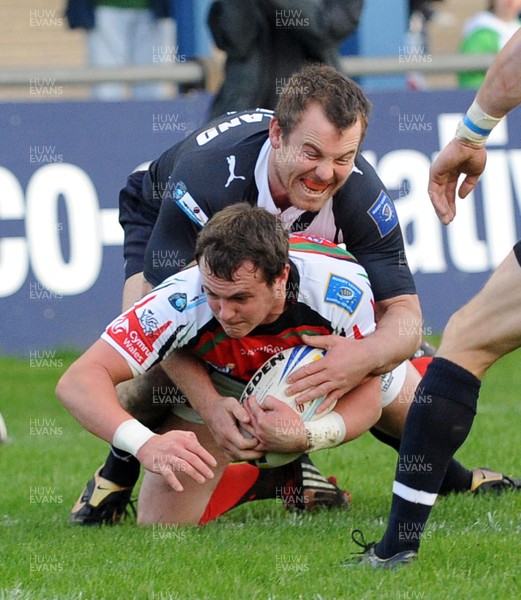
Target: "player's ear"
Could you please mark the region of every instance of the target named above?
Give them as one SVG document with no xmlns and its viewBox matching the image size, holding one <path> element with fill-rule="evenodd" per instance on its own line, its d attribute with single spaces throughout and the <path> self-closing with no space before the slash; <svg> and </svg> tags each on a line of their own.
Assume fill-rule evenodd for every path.
<svg viewBox="0 0 521 600">
<path fill-rule="evenodd" d="M 275 285 L 278 294 L 282 296 L 286 296 L 286 286 L 290 271 L 290 265 L 286 264 L 282 273 L 276 278 Z"/>
<path fill-rule="evenodd" d="M 280 147 L 282 142 L 282 131 L 280 127 L 278 119 L 275 117 L 273 117 L 270 122 L 269 129 L 269 136 L 272 146 L 276 149 Z"/>
</svg>

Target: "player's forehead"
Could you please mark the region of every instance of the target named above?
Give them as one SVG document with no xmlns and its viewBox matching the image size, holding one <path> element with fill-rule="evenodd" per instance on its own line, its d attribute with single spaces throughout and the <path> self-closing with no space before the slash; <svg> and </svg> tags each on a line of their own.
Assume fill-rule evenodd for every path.
<svg viewBox="0 0 521 600">
<path fill-rule="evenodd" d="M 257 290 L 266 286 L 266 282 L 261 270 L 250 261 L 243 262 L 234 272 L 232 282 L 228 279 L 216 276 L 210 269 L 204 259 L 200 265 L 201 276 L 204 289 L 224 298 L 232 297 L 238 295 L 254 295 Z"/>
<path fill-rule="evenodd" d="M 318 149 L 326 151 L 329 153 L 341 155 L 357 150 L 362 137 L 362 123 L 359 117 L 355 124 L 340 131 L 325 115 L 322 108 L 317 104 L 311 104 L 304 112 L 300 120 L 288 136 L 301 145 L 310 145 Z"/>
</svg>

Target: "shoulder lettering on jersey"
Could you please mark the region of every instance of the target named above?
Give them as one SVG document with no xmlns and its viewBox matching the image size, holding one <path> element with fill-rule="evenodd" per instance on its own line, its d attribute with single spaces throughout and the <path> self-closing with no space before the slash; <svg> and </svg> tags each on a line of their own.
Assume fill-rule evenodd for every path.
<svg viewBox="0 0 521 600">
<path fill-rule="evenodd" d="M 202 146 L 209 142 L 216 137 L 232 128 L 245 124 L 254 123 L 259 123 L 265 118 L 271 119 L 273 113 L 259 110 L 251 113 L 246 113 L 222 122 L 215 126 L 209 128 L 203 131 L 196 136 L 196 141 L 199 146 Z"/>
</svg>

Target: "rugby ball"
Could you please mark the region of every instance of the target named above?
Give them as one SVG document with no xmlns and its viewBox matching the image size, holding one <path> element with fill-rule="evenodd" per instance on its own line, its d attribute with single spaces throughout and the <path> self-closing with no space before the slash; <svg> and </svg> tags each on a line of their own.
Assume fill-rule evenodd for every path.
<svg viewBox="0 0 521 600">
<path fill-rule="evenodd" d="M 7 441 L 7 431 L 4 419 L 3 418 L 1 412 L 0 414 L 0 444 L 6 443 Z"/>
<path fill-rule="evenodd" d="M 326 411 L 317 415 L 316 411 L 324 401 L 324 396 L 318 398 L 304 404 L 296 404 L 295 399 L 298 394 L 290 396 L 286 395 L 285 390 L 288 386 L 287 377 L 300 368 L 324 357 L 326 353 L 325 350 L 304 345 L 294 347 L 284 350 L 268 359 L 257 371 L 252 377 L 246 386 L 239 400 L 241 404 L 251 395 L 255 396 L 259 404 L 263 405 L 266 396 L 270 395 L 286 403 L 306 422 L 321 418 L 330 412 L 334 407 L 336 402 L 330 405 Z M 281 466 L 295 460 L 301 453 L 284 454 L 275 452 L 268 452 L 254 463 L 260 468 L 271 468 Z"/>
</svg>

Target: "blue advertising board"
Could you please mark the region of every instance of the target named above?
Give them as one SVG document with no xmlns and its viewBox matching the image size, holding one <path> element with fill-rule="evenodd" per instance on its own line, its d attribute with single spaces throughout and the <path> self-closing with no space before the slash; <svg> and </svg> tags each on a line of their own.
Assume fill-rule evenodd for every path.
<svg viewBox="0 0 521 600">
<path fill-rule="evenodd" d="M 93 102 L 11 103 L 0 105 L 0 304 L 1 317 L 0 353 L 39 358 L 58 348 L 83 349 L 96 340 L 105 325 L 119 313 L 123 280 L 122 233 L 117 220 L 118 193 L 130 172 L 151 160 L 205 122 L 210 99 L 205 93 L 196 93 L 166 102 L 97 103 Z M 494 131 L 490 139 L 488 165 L 476 192 L 468 199 L 459 201 L 457 220 L 447 228 L 438 222 L 426 193 L 428 170 L 433 156 L 453 136 L 456 122 L 470 103 L 474 94 L 462 91 L 371 93 L 373 111 L 363 153 L 374 166 L 395 200 L 406 241 L 406 253 L 417 282 L 424 313 L 424 329 L 427 334 L 441 331 L 452 311 L 471 298 L 521 235 L 521 174 L 520 117 L 516 110 Z"/>
</svg>

